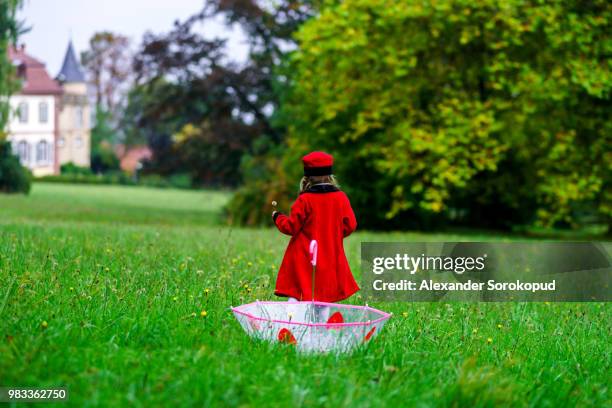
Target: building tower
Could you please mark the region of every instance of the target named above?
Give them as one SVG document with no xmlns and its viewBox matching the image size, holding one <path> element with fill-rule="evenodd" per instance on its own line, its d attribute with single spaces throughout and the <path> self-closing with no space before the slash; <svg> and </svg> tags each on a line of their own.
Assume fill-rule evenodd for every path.
<svg viewBox="0 0 612 408">
<path fill-rule="evenodd" d="M 90 167 L 91 136 L 90 127 L 90 110 L 85 77 L 76 57 L 72 42 L 70 40 L 61 69 L 56 79 L 61 84 L 63 91 L 60 107 L 57 148 L 58 165 L 72 163 L 78 166 Z"/>
</svg>

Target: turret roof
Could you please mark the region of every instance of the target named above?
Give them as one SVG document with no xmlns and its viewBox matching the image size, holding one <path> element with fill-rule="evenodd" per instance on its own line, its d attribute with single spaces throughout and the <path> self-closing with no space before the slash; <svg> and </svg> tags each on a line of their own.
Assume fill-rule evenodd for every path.
<svg viewBox="0 0 612 408">
<path fill-rule="evenodd" d="M 72 41 L 70 41 L 65 56 L 61 70 L 57 76 L 57 80 L 64 83 L 67 82 L 85 82 L 85 77 L 82 71 L 75 54 L 73 46 Z"/>
</svg>

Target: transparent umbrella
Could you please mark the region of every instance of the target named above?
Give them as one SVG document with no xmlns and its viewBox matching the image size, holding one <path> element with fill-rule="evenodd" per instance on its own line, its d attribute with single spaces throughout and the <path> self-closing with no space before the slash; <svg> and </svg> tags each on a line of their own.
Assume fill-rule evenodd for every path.
<svg viewBox="0 0 612 408">
<path fill-rule="evenodd" d="M 272 342 L 279 342 L 294 345 L 299 351 L 308 352 L 347 352 L 355 348 L 368 343 L 378 335 L 391 314 L 372 308 L 367 305 L 363 306 L 322 302 L 312 300 L 297 302 L 258 301 L 231 308 L 239 323 L 249 336 Z M 314 298 L 314 284 L 316 275 L 317 243 L 313 240 L 310 245 L 311 261 L 313 268 L 313 300 Z"/>
</svg>

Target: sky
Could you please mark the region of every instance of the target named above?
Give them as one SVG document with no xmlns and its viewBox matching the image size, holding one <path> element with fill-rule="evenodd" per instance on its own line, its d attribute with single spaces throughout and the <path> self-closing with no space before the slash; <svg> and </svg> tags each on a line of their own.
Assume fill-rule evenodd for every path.
<svg viewBox="0 0 612 408">
<path fill-rule="evenodd" d="M 19 42 L 26 44 L 26 52 L 46 64 L 49 74 L 55 78 L 60 69 L 69 39 L 71 38 L 78 54 L 87 49 L 90 37 L 97 31 L 110 31 L 125 35 L 131 39 L 133 49 L 140 44 L 143 34 L 148 31 L 159 33 L 170 31 L 175 20 L 183 20 L 201 10 L 204 0 L 24 0 L 23 6 L 19 13 L 19 18 L 25 21 L 26 26 L 31 27 L 31 31 L 21 37 Z M 248 50 L 244 37 L 239 28 L 231 29 L 217 21 L 198 28 L 209 38 L 228 38 L 228 57 L 238 61 L 244 61 Z"/>
</svg>

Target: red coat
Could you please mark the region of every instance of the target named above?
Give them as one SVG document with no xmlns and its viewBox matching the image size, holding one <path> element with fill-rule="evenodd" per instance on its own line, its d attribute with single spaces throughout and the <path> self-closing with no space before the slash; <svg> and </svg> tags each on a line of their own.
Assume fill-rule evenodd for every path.
<svg viewBox="0 0 612 408">
<path fill-rule="evenodd" d="M 276 295 L 293 297 L 299 300 L 312 300 L 312 267 L 310 260 L 309 247 L 311 240 L 315 239 L 318 243 L 318 255 L 315 282 L 315 301 L 336 302 L 347 298 L 359 290 L 351 271 L 343 247 L 343 238 L 351 234 L 356 228 L 357 222 L 349 201 L 345 193 L 330 185 L 316 185 L 312 188 L 301 194 L 293 204 L 289 216 L 277 212 L 274 220 L 279 231 L 292 237 L 285 253 L 278 275 L 275 292 Z"/>
</svg>

